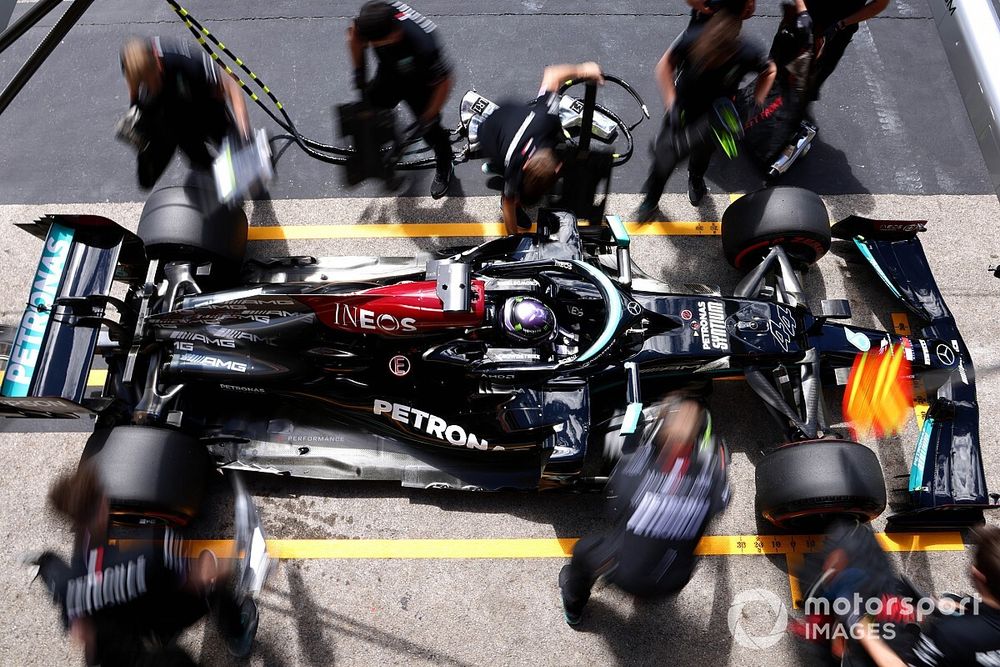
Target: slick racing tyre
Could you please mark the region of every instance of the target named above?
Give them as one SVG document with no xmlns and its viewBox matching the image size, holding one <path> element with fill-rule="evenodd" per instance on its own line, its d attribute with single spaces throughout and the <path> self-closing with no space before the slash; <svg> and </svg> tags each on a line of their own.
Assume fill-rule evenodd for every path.
<svg viewBox="0 0 1000 667">
<path fill-rule="evenodd" d="M 239 268 L 243 261 L 247 243 L 248 225 L 246 216 L 242 209 L 220 205 L 212 192 L 189 186 L 171 186 L 156 190 L 147 199 L 140 217 L 137 234 L 142 239 L 149 257 L 169 261 L 177 260 L 210 261 L 219 263 L 227 269 Z"/>
<path fill-rule="evenodd" d="M 206 448 L 195 439 L 177 431 L 141 426 L 120 426 L 97 431 L 89 438 L 81 459 L 95 464 L 111 504 L 112 517 L 126 522 L 154 518 L 176 525 L 186 525 L 199 511 L 212 465 Z"/>
<path fill-rule="evenodd" d="M 834 518 L 855 519 L 866 522 L 878 516 L 886 508 L 886 489 L 881 467 L 873 451 L 865 446 L 846 440 L 818 440 L 788 444 L 768 452 L 755 466 L 757 510 L 769 521 L 778 527 L 787 528 L 826 522 Z"/>
<path fill-rule="evenodd" d="M 742 196 L 730 205 L 723 214 L 721 234 L 724 254 L 728 262 L 738 269 L 746 271 L 758 264 L 772 246 L 780 245 L 796 264 L 812 265 L 825 255 L 831 244 L 831 233 L 828 213 L 820 197 L 811 191 L 795 187 L 775 187 L 761 190 Z"/>
</svg>

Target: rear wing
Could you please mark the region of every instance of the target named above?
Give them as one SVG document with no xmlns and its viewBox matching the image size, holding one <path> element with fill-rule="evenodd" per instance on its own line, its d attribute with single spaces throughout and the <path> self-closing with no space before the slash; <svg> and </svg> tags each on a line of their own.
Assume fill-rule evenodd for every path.
<svg viewBox="0 0 1000 667">
<path fill-rule="evenodd" d="M 114 279 L 130 279 L 145 272 L 146 261 L 141 242 L 135 235 L 106 218 L 87 215 L 50 215 L 31 223 L 17 225 L 44 241 L 41 256 L 28 292 L 24 314 L 12 333 L 8 360 L 0 390 L 0 417 L 77 418 L 91 413 L 82 406 L 95 348 L 108 304 L 120 302 L 110 296 Z"/>
<path fill-rule="evenodd" d="M 952 368 L 927 387 L 930 405 L 917 441 L 907 487 L 913 520 L 931 519 L 948 521 L 947 515 L 962 516 L 961 510 L 977 510 L 995 507 L 987 490 L 979 434 L 979 414 L 973 365 L 971 356 L 937 285 L 917 235 L 926 229 L 923 221 L 887 221 L 851 216 L 833 225 L 833 237 L 852 241 L 886 286 L 923 324 L 915 331 L 921 338 L 939 340 L 933 352 L 944 367 Z"/>
</svg>

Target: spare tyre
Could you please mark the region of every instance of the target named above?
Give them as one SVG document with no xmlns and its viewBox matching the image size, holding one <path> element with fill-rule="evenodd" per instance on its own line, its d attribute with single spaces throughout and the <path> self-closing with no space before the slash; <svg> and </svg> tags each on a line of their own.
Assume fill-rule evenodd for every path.
<svg viewBox="0 0 1000 667">
<path fill-rule="evenodd" d="M 247 245 L 248 221 L 242 209 L 220 205 L 212 192 L 191 186 L 169 186 L 154 191 L 147 200 L 140 217 L 137 234 L 143 240 L 149 259 L 208 261 L 221 262 L 229 266 L 239 266 L 243 261 Z"/>
<path fill-rule="evenodd" d="M 886 506 L 886 487 L 881 467 L 873 450 L 854 442 L 830 439 L 798 442 L 782 446 L 770 451 L 757 463 L 755 471 L 757 507 L 762 516 L 776 526 L 784 528 L 823 523 L 835 518 L 844 518 L 870 521 L 883 512 Z"/>
<path fill-rule="evenodd" d="M 114 428 L 95 431 L 88 440 L 81 459 L 95 465 L 111 504 L 111 515 L 119 520 L 132 521 L 154 518 L 176 525 L 186 525 L 199 512 L 212 464 L 205 446 L 193 438 L 178 431 L 142 426 L 119 426 Z"/>
<path fill-rule="evenodd" d="M 793 261 L 801 265 L 811 265 L 825 255 L 831 244 L 831 232 L 828 212 L 820 197 L 813 192 L 802 188 L 782 186 L 764 189 L 742 196 L 731 204 L 723 214 L 721 234 L 724 254 L 729 263 L 740 270 L 750 270 L 767 254 L 772 246 L 780 245 Z"/>
</svg>

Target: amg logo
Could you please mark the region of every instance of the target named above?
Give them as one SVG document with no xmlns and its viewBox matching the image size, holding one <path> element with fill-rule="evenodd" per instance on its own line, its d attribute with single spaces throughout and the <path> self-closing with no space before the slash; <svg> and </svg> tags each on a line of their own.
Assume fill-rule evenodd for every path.
<svg viewBox="0 0 1000 667">
<path fill-rule="evenodd" d="M 220 303 L 210 304 L 203 307 L 225 309 L 242 309 L 248 306 L 273 307 L 276 306 L 292 306 L 296 303 L 293 299 L 287 298 L 265 297 L 267 298 L 252 298 L 248 297 Z"/>
<path fill-rule="evenodd" d="M 341 327 L 374 331 L 381 331 L 389 333 L 400 331 L 409 332 L 416 331 L 415 319 L 407 317 L 398 318 L 387 313 L 376 313 L 370 310 L 356 307 L 341 303 L 335 303 L 333 313 L 333 324 Z"/>
<path fill-rule="evenodd" d="M 217 327 L 210 328 L 211 335 L 220 338 L 227 338 L 235 340 L 243 340 L 253 342 L 268 342 L 272 340 L 250 332 L 237 329 Z"/>
<path fill-rule="evenodd" d="M 488 441 L 479 439 L 474 433 L 467 433 L 461 426 L 448 424 L 445 420 L 439 417 L 406 405 L 375 399 L 372 412 L 376 415 L 388 414 L 391 419 L 400 423 L 410 425 L 428 434 L 453 445 L 483 450 L 488 449 Z"/>
<path fill-rule="evenodd" d="M 246 373 L 248 369 L 248 365 L 242 362 L 199 354 L 185 354 L 180 357 L 180 363 L 205 367 L 209 367 L 222 369 L 240 373 Z"/>
<path fill-rule="evenodd" d="M 721 351 L 729 351 L 728 336 L 726 325 L 725 311 L 723 303 L 718 301 L 698 301 L 698 307 L 700 327 L 702 331 L 706 333 L 705 340 L 710 341 L 711 348 Z"/>
<path fill-rule="evenodd" d="M 213 337 L 198 333 L 181 331 L 172 331 L 169 337 L 173 340 L 191 341 L 231 349 L 235 349 L 235 341 L 230 339 Z"/>
</svg>

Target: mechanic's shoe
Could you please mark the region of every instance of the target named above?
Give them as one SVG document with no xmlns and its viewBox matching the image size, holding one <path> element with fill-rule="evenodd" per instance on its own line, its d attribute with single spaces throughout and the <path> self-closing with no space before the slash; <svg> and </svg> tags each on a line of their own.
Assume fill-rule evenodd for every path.
<svg viewBox="0 0 1000 667">
<path fill-rule="evenodd" d="M 237 658 L 244 658 L 250 654 L 258 626 L 259 620 L 257 606 L 253 599 L 247 598 L 240 604 L 240 630 L 238 634 L 224 637 L 227 649 L 231 655 Z"/>
<path fill-rule="evenodd" d="M 518 206 L 516 209 L 516 223 L 518 227 L 526 230 L 531 228 L 532 222 L 529 215 L 527 213 L 522 207 Z"/>
<path fill-rule="evenodd" d="M 633 216 L 637 222 L 646 223 L 652 221 L 658 211 L 658 203 L 659 202 L 644 198 L 637 209 L 634 211 Z"/>
<path fill-rule="evenodd" d="M 46 557 L 48 552 L 40 551 L 29 551 L 23 553 L 18 557 L 17 562 L 21 566 L 29 569 L 30 578 L 29 585 L 35 581 L 39 575 L 42 562 Z"/>
<path fill-rule="evenodd" d="M 559 576 L 559 583 L 564 614 L 564 618 L 567 624 L 571 626 L 576 626 L 581 623 L 583 615 L 583 611 L 588 599 L 586 598 L 581 601 L 569 599 L 566 593 L 566 588 L 570 575 L 570 565 L 566 563 L 560 571 Z"/>
<path fill-rule="evenodd" d="M 708 190 L 703 177 L 697 177 L 689 174 L 688 187 L 688 192 L 689 200 L 692 206 L 698 206 L 708 191 Z"/>
<path fill-rule="evenodd" d="M 431 185 L 431 195 L 433 199 L 439 199 L 443 197 L 447 194 L 454 172 L 453 166 L 449 165 L 448 171 L 443 173 L 439 169 L 436 173 Z"/>
</svg>

